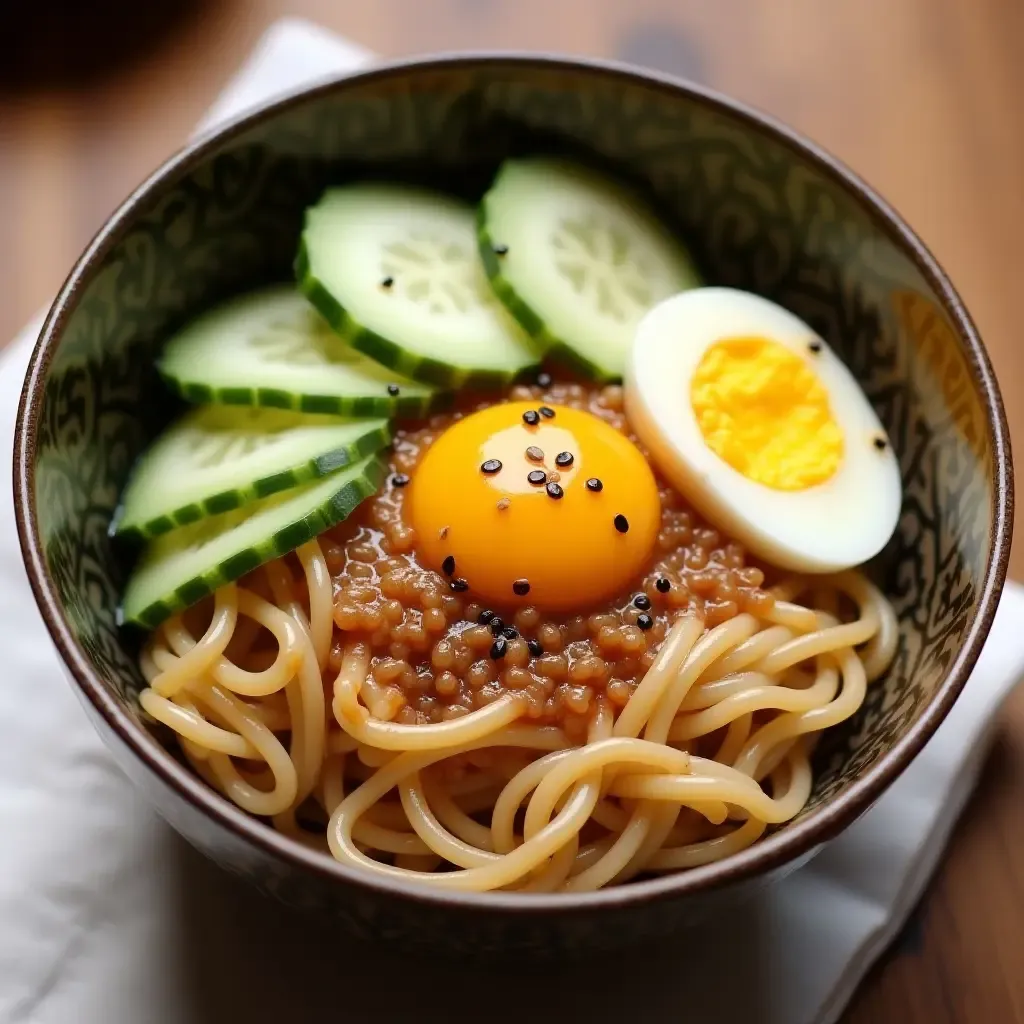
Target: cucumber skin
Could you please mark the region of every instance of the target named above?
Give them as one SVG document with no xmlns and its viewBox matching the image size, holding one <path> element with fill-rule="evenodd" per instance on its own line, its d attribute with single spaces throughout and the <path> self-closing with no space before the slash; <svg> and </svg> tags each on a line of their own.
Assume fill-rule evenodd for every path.
<svg viewBox="0 0 1024 1024">
<path fill-rule="evenodd" d="M 391 442 L 392 436 L 389 423 L 379 430 L 365 435 L 353 448 L 328 451 L 298 466 L 254 481 L 246 488 L 233 488 L 213 495 L 201 502 L 193 502 L 170 513 L 139 523 L 124 524 L 115 515 L 111 534 L 137 542 L 158 536 L 180 526 L 185 526 L 207 516 L 234 510 L 250 501 L 257 500 L 325 476 L 385 448 Z"/>
<path fill-rule="evenodd" d="M 523 298 L 503 274 L 501 260 L 494 250 L 495 244 L 501 244 L 501 240 L 492 238 L 488 226 L 487 202 L 491 193 L 487 192 L 478 205 L 476 218 L 478 249 L 484 269 L 493 291 L 511 315 L 547 356 L 570 371 L 600 383 L 616 383 L 622 380 L 622 373 L 615 373 L 594 362 L 550 332 L 545 322 Z M 699 285 L 702 276 L 690 264 Z"/>
<path fill-rule="evenodd" d="M 577 373 L 596 382 L 609 383 L 621 381 L 621 374 L 611 373 L 600 365 L 591 361 L 550 333 L 545 323 L 515 289 L 503 274 L 500 257 L 493 250 L 497 243 L 491 236 L 487 225 L 486 196 L 477 209 L 477 227 L 478 249 L 484 269 L 494 292 L 506 309 L 538 347 L 553 360 L 571 372 Z"/>
<path fill-rule="evenodd" d="M 350 481 L 326 502 L 301 519 L 280 530 L 262 543 L 232 557 L 212 568 L 202 576 L 191 580 L 179 588 L 167 599 L 153 602 L 129 618 L 121 607 L 119 617 L 122 622 L 150 630 L 154 629 L 171 616 L 215 592 L 220 586 L 236 580 L 271 560 L 289 553 L 348 517 L 364 500 L 377 492 L 386 474 L 386 464 L 382 459 L 368 464 L 364 475 Z"/>
<path fill-rule="evenodd" d="M 353 397 L 326 395 L 307 395 L 270 388 L 217 387 L 182 380 L 164 369 L 162 362 L 157 361 L 157 369 L 168 388 L 193 405 L 215 404 L 257 406 L 311 413 L 318 413 L 357 418 L 420 418 L 430 413 L 449 408 L 454 397 L 449 393 L 439 391 L 430 396 L 407 396 Z"/>
<path fill-rule="evenodd" d="M 355 320 L 313 273 L 304 235 L 296 256 L 294 269 L 298 287 L 333 330 L 356 350 L 405 377 L 444 390 L 456 388 L 494 392 L 529 377 L 539 363 L 531 365 L 512 375 L 498 370 L 463 370 L 427 356 L 415 356 Z"/>
</svg>

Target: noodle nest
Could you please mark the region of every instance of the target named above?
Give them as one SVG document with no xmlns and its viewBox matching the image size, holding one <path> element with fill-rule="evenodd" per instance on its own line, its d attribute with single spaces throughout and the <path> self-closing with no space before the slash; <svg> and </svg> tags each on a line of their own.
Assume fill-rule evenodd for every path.
<svg viewBox="0 0 1024 1024">
<path fill-rule="evenodd" d="M 857 712 L 869 683 L 883 673 L 896 650 L 896 619 L 888 601 L 860 572 L 850 571 L 810 581 L 794 578 L 773 587 L 774 605 L 762 615 L 742 613 L 708 630 L 697 616 L 679 612 L 653 663 L 621 710 L 599 699 L 584 743 L 573 743 L 558 726 L 531 724 L 514 690 L 455 720 L 416 726 L 392 721 L 393 709 L 370 673 L 370 649 L 357 639 L 346 644 L 337 674 L 328 671 L 334 634 L 332 581 L 321 546 L 315 539 L 298 550 L 302 581 L 282 559 L 261 569 L 270 599 L 245 586 L 229 584 L 217 591 L 206 630 L 197 637 L 180 614 L 165 622 L 148 641 L 140 661 L 148 685 L 139 696 L 143 711 L 175 733 L 187 760 L 207 783 L 246 812 L 269 820 L 276 829 L 350 866 L 430 886 L 467 891 L 589 891 L 644 875 L 678 871 L 722 859 L 753 844 L 770 828 L 794 819 L 808 802 L 813 780 L 810 758 L 817 736 Z M 277 646 L 271 658 L 253 644 L 265 632 Z"/>
</svg>

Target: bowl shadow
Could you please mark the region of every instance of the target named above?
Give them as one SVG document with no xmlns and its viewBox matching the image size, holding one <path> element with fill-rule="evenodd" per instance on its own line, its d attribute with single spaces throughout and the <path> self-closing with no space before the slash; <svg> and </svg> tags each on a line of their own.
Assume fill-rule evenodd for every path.
<svg viewBox="0 0 1024 1024">
<path fill-rule="evenodd" d="M 328 1019 L 342 1011 L 351 1024 L 412 1019 L 474 1024 L 483 1017 L 498 1024 L 520 1024 L 525 1013 L 538 1022 L 584 1019 L 672 1019 L 684 1010 L 690 1020 L 758 1019 L 771 992 L 772 926 L 762 904 L 756 899 L 663 941 L 569 962 L 553 962 L 513 956 L 483 960 L 462 960 L 393 944 L 383 946 L 350 937 L 335 924 L 297 912 L 253 891 L 250 886 L 220 870 L 177 835 L 168 833 L 171 919 L 177 972 L 175 990 L 181 992 L 183 1017 L 194 1024 L 220 1024 L 225 1020 L 244 1020 L 251 1024 L 279 1024 L 280 1020 Z"/>
</svg>

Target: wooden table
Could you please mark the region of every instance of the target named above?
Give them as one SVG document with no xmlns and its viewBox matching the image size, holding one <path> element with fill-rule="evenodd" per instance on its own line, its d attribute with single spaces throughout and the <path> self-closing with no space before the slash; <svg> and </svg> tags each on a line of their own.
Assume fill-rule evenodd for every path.
<svg viewBox="0 0 1024 1024">
<path fill-rule="evenodd" d="M 0 65 L 0 338 L 8 338 L 51 296 L 87 239 L 128 190 L 177 146 L 265 27 L 282 14 L 302 15 L 349 35 L 382 55 L 477 47 L 529 48 L 614 56 L 694 78 L 776 114 L 825 145 L 881 189 L 919 231 L 955 280 L 980 326 L 1002 383 L 1014 441 L 1024 450 L 1024 348 L 1017 343 L 1023 317 L 1024 244 L 1024 75 L 1018 53 L 1024 34 L 1024 7 L 1005 0 L 378 0 L 369 3 L 337 0 L 164 0 L 150 5 L 98 0 L 90 4 L 27 3 L 18 15 L 0 14 L 0 41 L 7 42 Z M 912 926 L 862 988 L 847 1018 L 851 1024 L 998 1024 L 1024 1020 L 1024 783 L 1024 691 L 1004 711 L 1001 736 L 977 795 Z M 1024 547 L 1016 545 L 1013 574 L 1024 579 Z M 48 17 L 52 33 L 39 42 L 39 26 Z M 67 6 L 63 30 L 52 11 Z"/>
</svg>

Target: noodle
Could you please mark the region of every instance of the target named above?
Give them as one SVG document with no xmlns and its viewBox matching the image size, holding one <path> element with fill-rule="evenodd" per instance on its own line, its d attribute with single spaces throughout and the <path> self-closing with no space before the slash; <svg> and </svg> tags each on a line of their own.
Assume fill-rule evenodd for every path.
<svg viewBox="0 0 1024 1024">
<path fill-rule="evenodd" d="M 781 582 L 761 612 L 743 611 L 708 629 L 699 615 L 680 608 L 645 673 L 620 707 L 601 697 L 589 706 L 585 738 L 531 719 L 530 696 L 514 689 L 494 690 L 474 710 L 422 725 L 395 720 L 404 704 L 401 692 L 373 673 L 370 646 L 336 631 L 332 577 L 320 541 L 310 541 L 292 559 L 270 563 L 245 584 L 227 584 L 215 594 L 203 634 L 197 637 L 181 614 L 168 620 L 153 634 L 140 659 L 147 685 L 139 700 L 145 713 L 175 733 L 190 763 L 205 781 L 246 811 L 350 866 L 438 887 L 461 890 L 588 891 L 648 873 L 679 871 L 735 854 L 802 811 L 812 790 L 811 750 L 816 735 L 856 714 L 870 682 L 882 673 L 894 655 L 897 638 L 894 612 L 879 591 L 857 571 Z M 857 609 L 842 622 L 839 608 Z"/>
</svg>

